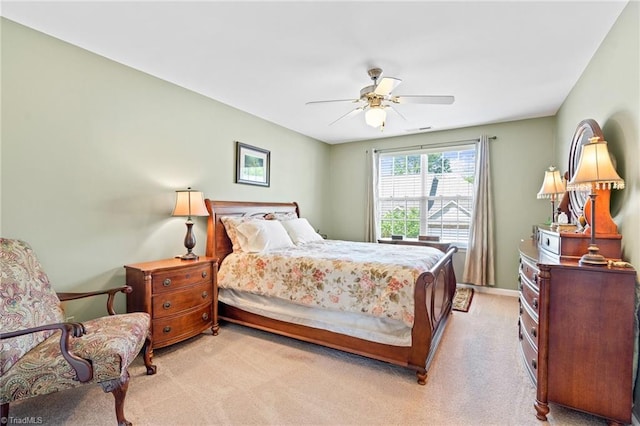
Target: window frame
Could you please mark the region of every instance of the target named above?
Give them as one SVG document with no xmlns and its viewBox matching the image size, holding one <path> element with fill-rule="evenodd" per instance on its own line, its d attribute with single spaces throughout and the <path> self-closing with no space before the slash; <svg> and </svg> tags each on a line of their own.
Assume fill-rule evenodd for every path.
<svg viewBox="0 0 640 426">
<path fill-rule="evenodd" d="M 400 234 L 407 238 L 415 238 L 419 235 L 437 235 L 441 241 L 453 243 L 461 248 L 468 247 L 469 229 L 474 206 L 475 195 L 473 186 L 476 178 L 476 168 L 478 144 L 472 142 L 463 144 L 449 145 L 442 145 L 410 150 L 381 151 L 377 160 L 377 175 L 373 178 L 378 182 L 375 190 L 376 232 L 378 236 L 388 238 L 401 228 L 405 231 Z M 417 175 L 410 172 L 408 166 L 410 156 L 420 155 L 420 169 L 419 173 L 420 187 L 419 194 L 382 196 L 383 187 L 387 190 L 395 191 L 394 182 L 389 186 L 385 187 L 385 180 L 392 180 L 394 176 L 403 176 L 402 172 L 396 175 L 396 157 L 405 157 L 404 166 L 404 176 Z M 459 176 L 468 182 L 466 194 L 446 195 L 430 195 L 429 181 L 433 182 L 433 175 L 442 180 L 443 176 L 450 173 Z M 455 160 L 463 163 L 466 151 L 473 151 L 473 155 L 464 169 L 455 171 L 435 173 L 429 170 L 429 155 L 437 154 L 451 161 L 451 155 L 455 153 Z M 408 215 L 411 208 L 419 208 L 418 221 L 419 228 L 418 235 L 411 235 L 415 230 L 408 232 L 408 224 L 416 221 Z M 454 203 L 456 210 L 456 221 L 448 222 L 444 218 L 445 208 L 450 203 Z M 383 214 L 391 212 L 399 205 L 404 211 L 404 217 L 396 218 L 393 213 L 385 219 Z M 433 211 L 427 206 L 431 202 L 440 205 L 440 210 Z M 466 229 L 466 238 L 460 238 L 460 228 Z M 432 215 L 440 213 L 440 221 L 434 221 Z M 390 236 L 384 232 L 385 222 L 390 230 Z M 455 235 L 446 232 L 447 228 L 455 229 Z M 460 220 L 460 213 L 464 213 L 468 220 Z M 390 158 L 391 160 L 385 167 L 384 160 Z M 382 210 L 386 202 L 387 208 Z M 434 233 L 432 229 L 440 229 Z M 441 166 L 444 170 L 444 160 Z M 391 173 L 387 170 L 391 166 Z M 403 225 L 398 228 L 396 224 Z"/>
</svg>

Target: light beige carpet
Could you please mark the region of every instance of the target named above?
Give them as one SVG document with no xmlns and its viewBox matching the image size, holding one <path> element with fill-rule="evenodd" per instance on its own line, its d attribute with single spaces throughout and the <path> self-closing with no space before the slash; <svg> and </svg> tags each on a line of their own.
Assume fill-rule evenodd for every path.
<svg viewBox="0 0 640 426">
<path fill-rule="evenodd" d="M 406 369 L 234 325 L 223 325 L 219 336 L 202 335 L 185 342 L 156 351 L 157 376 L 146 376 L 142 360 L 138 358 L 131 369 L 131 380 L 125 410 L 128 419 L 137 425 L 480 425 L 545 425 L 534 417 L 535 391 L 522 365 L 518 348 L 517 328 L 518 306 L 516 298 L 476 292 L 473 303 L 468 313 L 453 312 L 425 386 L 417 385 L 414 373 Z M 113 397 L 96 386 L 85 386 L 73 390 L 12 404 L 10 414 L 15 419 L 33 418 L 47 425 L 115 425 Z M 549 425 L 605 425 L 601 419 L 552 405 Z"/>
</svg>

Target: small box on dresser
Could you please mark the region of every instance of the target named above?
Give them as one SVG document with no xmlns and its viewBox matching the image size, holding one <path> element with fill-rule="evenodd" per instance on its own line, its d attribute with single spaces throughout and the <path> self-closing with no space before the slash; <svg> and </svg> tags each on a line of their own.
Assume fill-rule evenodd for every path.
<svg viewBox="0 0 640 426">
<path fill-rule="evenodd" d="M 215 258 L 200 257 L 200 259 L 187 261 L 176 258 L 126 265 L 126 283 L 134 289 L 127 296 L 127 312 L 148 312 L 151 316 L 151 331 L 153 339 L 153 348 L 161 348 L 184 340 L 200 333 L 210 327 L 214 336 L 219 330 L 217 307 L 217 262 Z"/>
<path fill-rule="evenodd" d="M 554 260 L 545 254 L 547 247 L 539 247 L 546 242 L 539 238 L 521 241 L 519 278 L 520 290 L 520 307 L 519 330 L 520 348 L 526 368 L 536 387 L 536 417 L 546 421 L 550 402 L 603 417 L 613 424 L 627 424 L 631 422 L 633 391 L 633 367 L 635 332 L 636 271 L 632 268 L 580 266 L 576 260 Z"/>
</svg>

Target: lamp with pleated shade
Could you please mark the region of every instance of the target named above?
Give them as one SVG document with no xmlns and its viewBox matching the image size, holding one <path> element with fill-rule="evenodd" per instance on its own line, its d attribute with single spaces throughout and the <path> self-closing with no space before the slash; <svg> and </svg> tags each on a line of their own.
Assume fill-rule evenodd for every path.
<svg viewBox="0 0 640 426">
<path fill-rule="evenodd" d="M 590 191 L 589 196 L 591 203 L 591 237 L 588 252 L 581 257 L 580 264 L 605 266 L 608 261 L 599 253 L 599 249 L 595 243 L 596 227 L 596 190 L 601 189 L 624 189 L 624 181 L 617 173 L 610 157 L 606 141 L 602 140 L 598 137 L 589 138 L 589 143 L 582 146 L 578 165 L 574 175 L 567 184 L 567 189 L 573 191 Z"/>
<path fill-rule="evenodd" d="M 186 224 L 187 228 L 187 232 L 184 240 L 184 244 L 188 252 L 179 258 L 183 260 L 197 260 L 199 257 L 192 251 L 196 244 L 196 240 L 192 230 L 193 225 L 192 216 L 208 216 L 208 212 L 204 203 L 203 193 L 195 190 L 189 187 L 185 190 L 180 190 L 176 191 L 176 204 L 172 216 L 187 216 Z"/>
<path fill-rule="evenodd" d="M 556 221 L 555 202 L 558 196 L 564 193 L 566 190 L 565 184 L 558 170 L 552 165 L 545 173 L 543 183 L 537 195 L 538 200 L 539 199 L 549 198 L 551 200 L 552 210 L 551 220 L 552 226 Z"/>
</svg>

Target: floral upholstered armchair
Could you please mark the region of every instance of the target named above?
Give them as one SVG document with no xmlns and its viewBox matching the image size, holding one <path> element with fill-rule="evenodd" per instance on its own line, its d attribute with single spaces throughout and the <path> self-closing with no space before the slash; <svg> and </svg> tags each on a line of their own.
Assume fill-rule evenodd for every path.
<svg viewBox="0 0 640 426">
<path fill-rule="evenodd" d="M 130 292 L 131 288 L 126 286 L 114 289 L 89 293 L 55 293 L 35 254 L 29 245 L 23 241 L 0 238 L 0 406 L 2 419 L 8 422 L 9 406 L 11 402 L 59 391 L 89 383 L 99 383 L 106 392 L 112 392 L 115 398 L 116 417 L 119 425 L 131 424 L 125 419 L 123 408 L 129 380 L 128 367 L 144 345 L 147 374 L 155 374 L 155 368 L 151 363 L 149 355 L 151 344 L 149 333 L 150 319 L 147 313 L 135 313 L 116 315 L 113 309 L 114 296 L 119 292 Z M 81 323 L 65 321 L 60 301 L 76 299 L 97 294 L 108 294 L 107 309 L 110 315 Z"/>
</svg>

